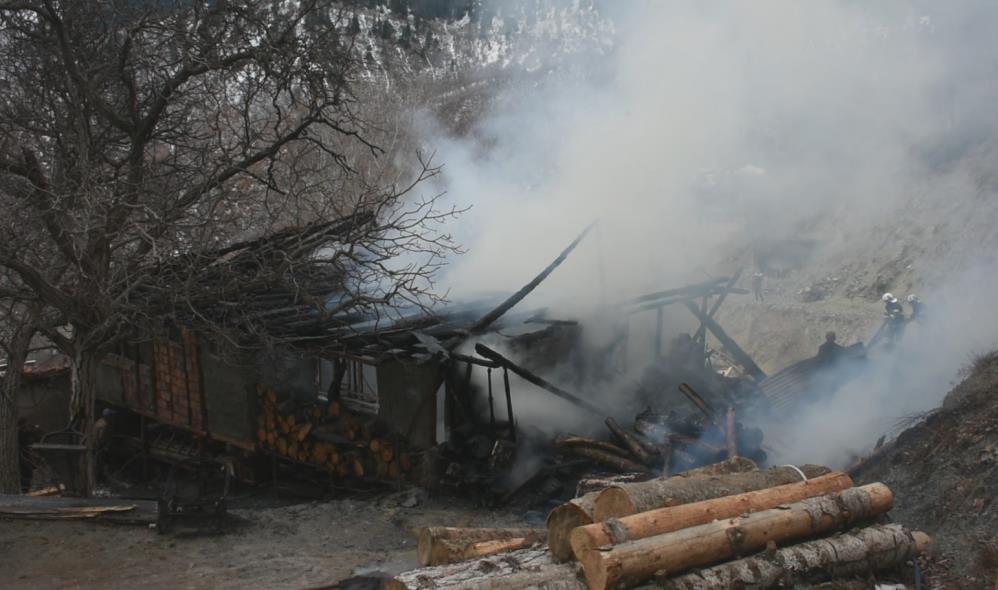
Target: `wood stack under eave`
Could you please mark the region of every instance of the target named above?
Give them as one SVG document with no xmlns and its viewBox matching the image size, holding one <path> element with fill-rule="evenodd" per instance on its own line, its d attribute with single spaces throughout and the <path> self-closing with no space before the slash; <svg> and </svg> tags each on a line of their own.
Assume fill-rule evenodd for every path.
<svg viewBox="0 0 998 590">
<path fill-rule="evenodd" d="M 416 477 L 417 455 L 409 450 L 400 437 L 394 435 L 374 417 L 363 416 L 345 411 L 339 401 L 298 403 L 288 396 L 283 397 L 274 389 L 261 385 L 257 389 L 260 396 L 260 409 L 257 425 L 257 439 L 262 447 L 293 461 L 327 469 L 336 478 L 352 477 L 391 480 L 411 480 Z"/>
</svg>

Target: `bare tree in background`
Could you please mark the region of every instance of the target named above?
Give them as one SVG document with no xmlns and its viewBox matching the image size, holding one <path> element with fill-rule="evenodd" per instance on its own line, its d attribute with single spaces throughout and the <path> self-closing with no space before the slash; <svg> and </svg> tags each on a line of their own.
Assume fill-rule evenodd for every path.
<svg viewBox="0 0 998 590">
<path fill-rule="evenodd" d="M 356 59 L 347 23 L 328 0 L 303 0 L 288 5 L 241 0 L 150 2 L 130 0 L 0 0 L 0 206 L 0 268 L 25 288 L 38 311 L 51 321 L 41 331 L 71 359 L 74 421 L 86 435 L 94 422 L 96 370 L 102 356 L 119 341 L 172 320 L 258 338 L 300 336 L 277 328 L 310 320 L 320 330 L 350 329 L 340 318 L 359 315 L 383 316 L 404 306 L 424 307 L 434 302 L 433 273 L 453 245 L 441 225 L 455 212 L 438 209 L 436 196 L 421 197 L 419 186 L 438 170 L 420 161 L 410 177 L 384 187 L 363 162 L 384 152 L 370 140 L 353 93 Z M 296 317 L 268 315 L 266 294 L 278 292 Z M 86 464 L 93 485 L 93 449 Z M 64 323 L 72 327 L 69 332 L 52 329 Z"/>
</svg>

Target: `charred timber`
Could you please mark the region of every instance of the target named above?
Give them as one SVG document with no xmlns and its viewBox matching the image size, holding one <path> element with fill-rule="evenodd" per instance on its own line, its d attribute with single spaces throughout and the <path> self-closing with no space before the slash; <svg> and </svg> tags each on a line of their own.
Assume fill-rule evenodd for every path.
<svg viewBox="0 0 998 590">
<path fill-rule="evenodd" d="M 608 415 L 610 412 L 552 384 L 528 370 L 516 364 L 499 353 L 481 343 L 477 343 L 474 348 L 478 354 L 499 364 L 531 383 L 555 395 L 602 417 Z"/>
<path fill-rule="evenodd" d="M 610 432 L 622 442 L 636 459 L 646 466 L 654 466 L 659 462 L 659 458 L 646 450 L 639 440 L 621 427 L 613 417 L 607 417 L 605 423 Z"/>
<path fill-rule="evenodd" d="M 578 564 L 558 564 L 553 561 L 549 552 L 542 548 L 531 548 L 514 551 L 509 553 L 442 566 L 423 568 L 402 573 L 389 580 L 385 586 L 385 590 L 423 590 L 431 588 L 445 590 L 503 590 L 526 589 L 567 590 L 586 590 L 585 584 L 579 577 Z"/>
<path fill-rule="evenodd" d="M 468 330 L 471 335 L 482 333 L 493 323 L 518 303 L 530 293 L 554 271 L 572 252 L 596 224 L 594 223 L 588 226 L 571 242 L 567 248 L 533 279 L 526 285 L 515 293 L 493 310 L 485 315 Z"/>
<path fill-rule="evenodd" d="M 722 345 L 732 356 L 746 371 L 746 372 L 757 380 L 762 380 L 767 376 L 762 370 L 746 352 L 711 318 L 690 302 L 686 302 L 686 306 L 707 328 L 720 341 Z"/>
</svg>

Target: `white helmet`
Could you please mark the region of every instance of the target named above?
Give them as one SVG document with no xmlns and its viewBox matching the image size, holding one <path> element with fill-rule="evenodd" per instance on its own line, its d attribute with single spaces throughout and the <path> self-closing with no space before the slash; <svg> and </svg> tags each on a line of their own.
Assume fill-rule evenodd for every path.
<svg viewBox="0 0 998 590">
<path fill-rule="evenodd" d="M 911 303 L 915 302 L 919 300 L 916 294 L 909 294 L 906 299 L 907 303 Z"/>
<path fill-rule="evenodd" d="M 887 302 L 896 302 L 897 300 L 895 296 L 892 293 L 888 292 L 882 296 L 882 301 Z"/>
</svg>

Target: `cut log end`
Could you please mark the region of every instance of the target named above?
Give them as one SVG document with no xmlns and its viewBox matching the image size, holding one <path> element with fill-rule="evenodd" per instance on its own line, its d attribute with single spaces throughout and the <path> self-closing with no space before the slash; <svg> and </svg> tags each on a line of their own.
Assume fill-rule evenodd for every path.
<svg viewBox="0 0 998 590">
<path fill-rule="evenodd" d="M 557 562 L 563 562 L 571 560 L 573 556 L 570 539 L 571 533 L 575 528 L 593 523 L 591 511 L 587 512 L 585 505 L 580 505 L 581 498 L 561 505 L 552 510 L 547 519 L 548 533 L 548 542 L 552 557 Z M 591 499 L 596 493 L 586 495 Z"/>
</svg>

